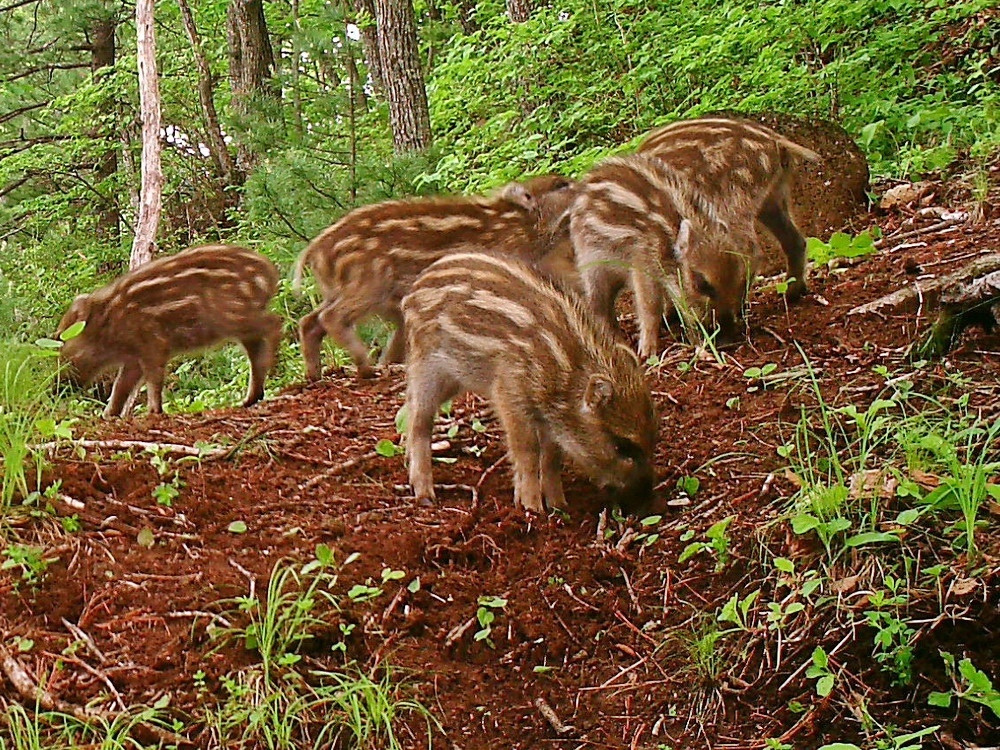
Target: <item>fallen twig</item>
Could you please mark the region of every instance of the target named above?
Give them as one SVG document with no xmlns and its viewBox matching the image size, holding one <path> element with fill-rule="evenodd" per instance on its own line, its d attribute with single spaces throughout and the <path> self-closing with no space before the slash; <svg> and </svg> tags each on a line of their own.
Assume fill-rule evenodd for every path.
<svg viewBox="0 0 1000 750">
<path fill-rule="evenodd" d="M 463 637 L 465 633 L 475 625 L 477 621 L 475 617 L 471 617 L 470 619 L 455 627 L 449 632 L 446 638 L 445 645 L 446 650 L 452 646 Z"/>
<path fill-rule="evenodd" d="M 969 216 L 961 214 L 960 216 L 941 221 L 932 225 L 881 238 L 872 244 L 879 249 L 891 241 L 907 239 L 915 236 L 933 233 L 943 229 L 948 229 L 965 222 Z"/>
<path fill-rule="evenodd" d="M 308 480 L 302 483 L 298 486 L 297 491 L 301 492 L 311 488 L 330 478 L 361 464 L 366 461 L 375 459 L 379 456 L 376 452 L 372 451 L 334 465 Z"/>
<path fill-rule="evenodd" d="M 81 722 L 89 725 L 99 723 L 110 725 L 115 722 L 116 715 L 88 706 L 81 706 L 69 703 L 58 698 L 37 683 L 8 649 L 0 641 L 0 667 L 4 675 L 24 701 L 50 711 L 54 711 L 69 715 Z M 172 745 L 190 747 L 190 741 L 176 733 L 168 731 L 148 722 L 141 722 L 140 726 L 164 743 Z"/>
<path fill-rule="evenodd" d="M 132 440 L 90 440 L 82 439 L 69 441 L 52 441 L 31 446 L 31 450 L 53 453 L 60 448 L 69 447 L 78 447 L 89 450 L 129 450 L 137 448 L 155 453 L 172 453 L 196 457 L 207 460 L 228 456 L 234 451 L 235 447 L 204 448 L 172 443 L 161 443 Z"/>
<path fill-rule="evenodd" d="M 551 706 L 541 696 L 534 700 L 534 705 L 546 720 L 559 735 L 565 735 L 576 731 L 574 726 L 565 724 L 560 719 Z"/>
</svg>

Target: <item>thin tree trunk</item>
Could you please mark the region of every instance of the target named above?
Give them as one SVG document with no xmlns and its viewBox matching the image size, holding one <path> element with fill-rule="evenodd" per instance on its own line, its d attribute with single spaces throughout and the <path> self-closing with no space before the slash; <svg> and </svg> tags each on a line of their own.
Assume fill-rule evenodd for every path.
<svg viewBox="0 0 1000 750">
<path fill-rule="evenodd" d="M 227 31 L 230 60 L 230 80 L 233 93 L 234 109 L 243 121 L 244 130 L 250 128 L 249 118 L 254 109 L 251 101 L 256 97 L 273 97 L 275 92 L 269 87 L 274 64 L 274 55 L 267 29 L 262 0 L 230 0 L 227 12 Z M 249 174 L 259 157 L 244 139 L 240 139 L 237 153 L 237 166 L 244 175 Z"/>
<path fill-rule="evenodd" d="M 359 26 L 366 62 L 373 87 L 378 91 L 383 91 L 384 79 L 379 47 L 374 0 L 353 0 L 353 7 L 357 14 L 356 20 Z"/>
<path fill-rule="evenodd" d="M 528 20 L 532 11 L 532 4 L 531 0 L 506 0 L 507 15 L 512 23 L 522 23 Z"/>
<path fill-rule="evenodd" d="M 205 124 L 210 157 L 223 180 L 225 186 L 235 185 L 241 182 L 235 163 L 227 148 L 214 104 L 214 95 L 213 76 L 202 46 L 189 5 L 187 0 L 177 0 L 183 23 L 191 45 L 198 73 L 198 92 Z"/>
<path fill-rule="evenodd" d="M 102 18 L 96 21 L 92 30 L 91 53 L 91 69 L 95 80 L 99 80 L 109 71 L 113 69 L 116 57 L 116 49 L 115 40 L 116 24 L 113 18 Z M 117 203 L 112 193 L 98 208 L 96 232 L 99 239 L 117 243 L 121 229 L 120 223 L 121 219 Z M 95 167 L 95 177 L 97 182 L 102 181 L 116 173 L 118 169 L 117 154 L 115 148 L 109 147 L 101 155 Z M 106 135 L 100 125 L 93 133 L 98 137 Z"/>
<path fill-rule="evenodd" d="M 427 150 L 431 144 L 430 122 L 425 86 L 418 53 L 415 18 L 411 0 L 376 0 L 376 18 L 379 47 L 379 56 L 383 67 L 384 85 L 389 107 L 394 146 L 397 153 L 402 153 Z"/>
<path fill-rule="evenodd" d="M 160 139 L 161 123 L 160 100 L 155 52 L 154 8 L 156 0 L 137 0 L 136 11 L 138 75 L 142 126 L 142 137 L 141 184 L 139 213 L 130 259 L 130 268 L 135 268 L 152 259 L 161 210 L 163 177 L 161 165 L 161 143 Z"/>
</svg>

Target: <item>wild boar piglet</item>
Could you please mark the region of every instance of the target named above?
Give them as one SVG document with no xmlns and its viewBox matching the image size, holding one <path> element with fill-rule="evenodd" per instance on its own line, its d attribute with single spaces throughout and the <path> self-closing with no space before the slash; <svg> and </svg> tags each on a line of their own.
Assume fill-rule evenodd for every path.
<svg viewBox="0 0 1000 750">
<path fill-rule="evenodd" d="M 434 418 L 443 402 L 467 390 L 488 398 L 505 433 L 514 475 L 514 502 L 532 511 L 566 507 L 560 472 L 563 455 L 596 484 L 610 491 L 609 499 L 627 504 L 641 503 L 651 495 L 654 474 L 652 464 L 658 422 L 642 367 L 633 351 L 585 308 L 579 297 L 540 275 L 529 265 L 509 257 L 466 253 L 449 255 L 433 264 L 418 277 L 402 303 L 407 341 L 407 445 L 410 481 L 417 498 L 434 498 L 431 464 L 431 437 Z"/>
<path fill-rule="evenodd" d="M 300 255 L 295 274 L 298 286 L 307 265 L 311 268 L 324 298 L 319 308 L 300 319 L 299 330 L 307 378 L 313 381 L 321 376 L 321 341 L 327 335 L 348 351 L 357 368 L 359 378 L 373 377 L 366 346 L 355 331 L 358 323 L 376 314 L 397 326 L 382 355 L 382 363 L 403 362 L 406 338 L 399 304 L 418 274 L 432 263 L 451 253 L 480 251 L 514 255 L 536 264 L 542 272 L 575 284 L 575 267 L 568 235 L 568 212 L 575 194 L 575 183 L 562 177 L 547 175 L 509 184 L 493 195 L 474 197 L 445 197 L 390 201 L 355 209 L 315 238 Z"/>
<path fill-rule="evenodd" d="M 150 413 L 162 412 L 162 388 L 166 364 L 176 354 L 212 346 L 229 339 L 241 342 L 251 363 L 250 383 L 244 405 L 249 406 L 264 397 L 264 381 L 273 364 L 282 328 L 281 318 L 267 309 L 277 287 L 279 275 L 274 265 L 261 254 L 239 246 L 211 245 L 187 249 L 173 256 L 157 259 L 137 268 L 91 294 L 77 296 L 57 328 L 60 334 L 78 322 L 86 323 L 79 335 L 65 342 L 59 354 L 69 379 L 82 385 L 90 382 L 104 370 L 119 368 L 104 417 L 119 416 L 133 390 L 145 379 L 149 408 Z"/>
<path fill-rule="evenodd" d="M 817 153 L 782 136 L 759 123 L 737 118 L 710 116 L 676 122 L 650 132 L 639 147 L 639 153 L 655 156 L 681 175 L 706 215 L 735 230 L 742 224 L 745 234 L 757 219 L 776 237 L 786 257 L 788 277 L 792 280 L 786 293 L 793 301 L 807 291 L 805 240 L 794 220 L 789 207 L 794 168 L 799 161 L 819 161 Z M 756 247 L 747 247 L 744 252 L 758 252 Z"/>
<path fill-rule="evenodd" d="M 664 313 L 677 312 L 692 338 L 698 338 L 702 327 L 710 330 L 719 327 L 719 341 L 733 340 L 738 332 L 746 291 L 755 271 L 757 240 L 752 223 L 725 224 L 704 208 L 687 179 L 653 156 L 637 154 L 605 160 L 588 173 L 580 183 L 580 194 L 571 212 L 570 233 L 584 293 L 593 311 L 610 326 L 616 325 L 615 299 L 628 282 L 634 292 L 636 312 L 640 330 L 639 351 L 643 358 L 657 354 L 661 319 Z"/>
</svg>

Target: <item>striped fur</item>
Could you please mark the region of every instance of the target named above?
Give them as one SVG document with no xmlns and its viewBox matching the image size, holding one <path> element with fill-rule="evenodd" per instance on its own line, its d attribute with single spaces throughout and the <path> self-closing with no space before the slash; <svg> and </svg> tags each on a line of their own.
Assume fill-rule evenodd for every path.
<svg viewBox="0 0 1000 750">
<path fill-rule="evenodd" d="M 387 202 L 354 210 L 315 238 L 298 258 L 295 283 L 300 281 L 306 266 L 310 266 L 325 299 L 321 306 L 300 321 L 300 332 L 308 379 L 320 377 L 320 343 L 327 334 L 350 353 L 362 378 L 373 375 L 365 346 L 356 333 L 356 324 L 375 314 L 401 327 L 400 302 L 419 272 L 449 253 L 486 251 L 515 255 L 538 264 L 546 274 L 568 278 L 572 284 L 575 271 L 567 226 L 568 211 L 576 190 L 572 182 L 561 177 L 546 176 L 510 184 L 494 196 L 420 199 Z M 383 362 L 399 362 L 403 360 L 405 335 L 398 330 L 383 353 Z"/>
<path fill-rule="evenodd" d="M 790 212 L 789 194 L 793 168 L 798 161 L 818 161 L 820 157 L 813 151 L 789 140 L 756 122 L 724 117 L 707 117 L 674 123 L 651 132 L 639 147 L 639 152 L 659 158 L 680 176 L 703 203 L 713 206 L 713 214 L 732 228 L 740 225 L 751 227 L 757 218 L 778 240 L 787 258 L 789 277 L 795 279 L 789 287 L 788 296 L 795 300 L 807 291 L 806 274 L 805 241 Z"/>
<path fill-rule="evenodd" d="M 72 379 L 85 384 L 106 369 L 120 368 L 104 416 L 119 416 L 132 390 L 145 378 L 150 413 L 162 410 L 161 396 L 165 365 L 174 354 L 205 348 L 229 339 L 243 343 L 251 363 L 251 378 L 245 406 L 263 398 L 264 380 L 273 363 L 282 326 L 281 319 L 267 308 L 277 288 L 278 271 L 264 256 L 243 247 L 215 245 L 194 248 L 147 263 L 95 292 L 77 297 L 59 324 L 58 333 L 83 320 L 86 324 L 81 334 L 65 343 L 60 353 Z"/>
<path fill-rule="evenodd" d="M 639 352 L 646 358 L 656 353 L 662 313 L 676 310 L 692 334 L 696 334 L 700 320 L 716 321 L 727 335 L 735 325 L 754 266 L 757 237 L 742 224 L 721 211 L 682 175 L 654 156 L 639 154 L 605 160 L 581 180 L 580 193 L 571 213 L 570 232 L 584 292 L 597 316 L 614 326 L 616 297 L 628 282 L 634 291 L 640 330 Z"/>
<path fill-rule="evenodd" d="M 436 262 L 418 277 L 402 303 L 407 342 L 410 479 L 417 497 L 434 498 L 430 458 L 431 428 L 441 402 L 469 390 L 489 398 L 505 430 L 515 475 L 515 502 L 533 511 L 565 505 L 559 470 L 564 453 L 598 485 L 630 495 L 648 495 L 652 485 L 652 461 L 657 425 L 649 390 L 636 354 L 586 309 L 579 298 L 517 259 L 486 254 L 456 253 Z"/>
</svg>

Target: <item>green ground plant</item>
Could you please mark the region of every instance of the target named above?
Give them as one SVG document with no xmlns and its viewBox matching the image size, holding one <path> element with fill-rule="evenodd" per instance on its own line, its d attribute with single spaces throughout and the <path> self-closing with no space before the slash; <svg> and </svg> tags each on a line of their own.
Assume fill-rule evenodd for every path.
<svg viewBox="0 0 1000 750">
<path fill-rule="evenodd" d="M 6 518 L 16 497 L 27 498 L 31 491 L 29 484 L 37 486 L 41 479 L 44 457 L 41 452 L 31 449 L 35 439 L 42 436 L 42 429 L 48 427 L 51 434 L 57 435 L 57 426 L 53 418 L 53 390 L 58 374 L 50 352 L 35 346 L 6 341 L 0 343 L 0 458 L 2 462 L 2 476 L 0 480 L 0 520 Z"/>
<path fill-rule="evenodd" d="M 358 559 L 353 554 L 338 566 L 329 547 L 318 545 L 314 559 L 300 566 L 284 560 L 275 564 L 263 596 L 254 593 L 220 602 L 234 620 L 245 620 L 245 624 L 214 628 L 213 635 L 221 645 L 235 640 L 260 657 L 260 663 L 221 677 L 221 702 L 206 705 L 204 719 L 221 747 L 234 743 L 272 748 L 298 747 L 321 748 L 345 746 L 370 749 L 405 747 L 395 732 L 398 718 L 412 713 L 425 720 L 429 739 L 437 722 L 422 704 L 404 696 L 405 685 L 385 662 L 372 673 L 366 673 L 351 661 L 339 672 L 304 665 L 301 646 L 331 631 L 331 621 L 340 611 L 341 598 L 333 591 L 343 568 Z M 367 583 L 355 585 L 345 596 L 352 602 L 363 603 L 381 594 L 383 589 Z M 329 653 L 345 655 L 354 624 L 341 619 L 338 638 L 329 646 Z M 382 585 L 403 579 L 406 573 L 386 568 L 382 574 Z"/>
</svg>

